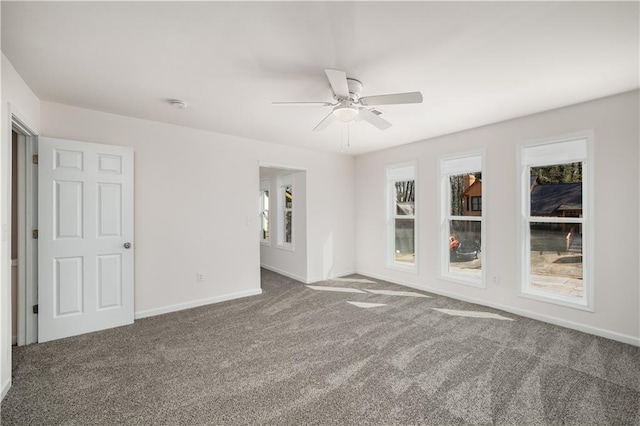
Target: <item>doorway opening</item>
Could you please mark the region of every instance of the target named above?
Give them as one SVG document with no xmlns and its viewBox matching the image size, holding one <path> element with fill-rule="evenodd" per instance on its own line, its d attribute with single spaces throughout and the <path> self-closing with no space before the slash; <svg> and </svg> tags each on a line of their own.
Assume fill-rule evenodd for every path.
<svg viewBox="0 0 640 426">
<path fill-rule="evenodd" d="M 11 120 L 12 124 L 11 159 L 11 207 L 10 211 L 11 223 L 11 320 L 12 344 L 20 346 L 38 342 L 37 317 L 37 305 L 38 301 L 37 284 L 37 171 L 35 165 L 37 161 L 37 143 L 35 133 L 16 117 L 12 115 Z"/>
<path fill-rule="evenodd" d="M 18 337 L 18 264 L 18 199 L 18 146 L 18 135 L 16 131 L 12 129 L 12 134 L 11 182 L 11 294 L 11 326 L 12 346 L 17 345 Z"/>
<path fill-rule="evenodd" d="M 305 283 L 307 282 L 307 194 L 306 171 L 301 169 L 283 166 L 261 164 L 259 170 L 259 212 L 260 232 L 259 236 L 260 252 L 260 267 Z"/>
</svg>

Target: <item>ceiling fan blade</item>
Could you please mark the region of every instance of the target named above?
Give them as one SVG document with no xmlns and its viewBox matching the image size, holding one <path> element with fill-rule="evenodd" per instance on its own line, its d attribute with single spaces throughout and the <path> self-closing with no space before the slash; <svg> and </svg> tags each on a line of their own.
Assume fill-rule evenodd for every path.
<svg viewBox="0 0 640 426">
<path fill-rule="evenodd" d="M 360 98 L 360 103 L 365 106 L 376 105 L 401 104 L 422 103 L 423 99 L 421 92 L 409 92 L 403 93 L 371 96 Z"/>
<path fill-rule="evenodd" d="M 324 69 L 334 93 L 341 98 L 349 98 L 349 91 L 347 83 L 347 77 L 345 72 L 340 70 L 330 69 Z"/>
<path fill-rule="evenodd" d="M 272 102 L 272 105 L 279 106 L 330 106 L 334 104 L 332 104 L 328 102 Z"/>
<path fill-rule="evenodd" d="M 360 108 L 358 116 L 357 116 L 359 120 L 364 120 L 381 130 L 384 130 L 392 126 L 392 124 L 378 115 L 369 110 L 365 108 Z"/>
<path fill-rule="evenodd" d="M 319 131 L 324 129 L 329 125 L 337 120 L 334 115 L 332 111 L 320 122 L 320 123 L 313 128 L 313 131 Z"/>
</svg>

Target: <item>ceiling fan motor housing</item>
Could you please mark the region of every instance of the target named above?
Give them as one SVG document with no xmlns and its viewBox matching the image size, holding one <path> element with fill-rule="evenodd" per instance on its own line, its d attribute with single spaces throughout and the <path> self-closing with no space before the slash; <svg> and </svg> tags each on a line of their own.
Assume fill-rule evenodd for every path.
<svg viewBox="0 0 640 426">
<path fill-rule="evenodd" d="M 347 78 L 347 84 L 349 92 L 349 98 L 351 102 L 356 103 L 359 101 L 361 92 L 363 88 L 363 84 L 358 80 L 351 78 Z"/>
</svg>

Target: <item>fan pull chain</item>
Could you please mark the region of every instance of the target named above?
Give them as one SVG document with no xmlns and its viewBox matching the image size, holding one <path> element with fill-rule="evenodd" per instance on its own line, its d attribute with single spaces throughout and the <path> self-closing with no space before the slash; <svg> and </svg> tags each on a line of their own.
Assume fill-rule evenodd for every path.
<svg viewBox="0 0 640 426">
<path fill-rule="evenodd" d="M 341 132 L 341 136 L 340 151 L 342 152 L 350 148 L 350 123 L 346 123 L 346 147 L 345 144 L 345 132 L 344 127 L 342 127 Z"/>
</svg>

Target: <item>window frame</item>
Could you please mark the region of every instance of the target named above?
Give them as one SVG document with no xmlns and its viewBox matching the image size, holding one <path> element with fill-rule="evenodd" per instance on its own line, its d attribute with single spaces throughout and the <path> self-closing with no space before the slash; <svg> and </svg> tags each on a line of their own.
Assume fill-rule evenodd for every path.
<svg viewBox="0 0 640 426">
<path fill-rule="evenodd" d="M 271 218 L 269 214 L 270 209 L 271 201 L 270 178 L 260 180 L 260 191 L 259 195 L 260 213 L 259 212 L 260 218 L 260 242 L 262 245 L 271 246 L 271 237 L 272 233 Z M 265 215 L 266 211 L 268 238 L 264 238 L 263 231 L 263 222 Z M 264 196 L 265 191 L 268 195 L 269 204 L 265 209 Z"/>
<path fill-rule="evenodd" d="M 439 278 L 444 280 L 477 288 L 486 288 L 486 220 L 486 208 L 484 203 L 480 216 L 459 216 L 451 214 L 451 192 L 450 177 L 460 174 L 478 172 L 482 173 L 482 197 L 484 197 L 487 186 L 487 176 L 485 168 L 485 150 L 478 150 L 458 154 L 441 156 L 439 160 L 439 167 L 440 189 L 439 193 L 440 207 L 440 238 L 439 242 L 440 264 L 440 271 Z M 475 222 L 481 222 L 481 240 L 480 251 L 481 273 L 479 278 L 468 277 L 450 272 L 450 252 L 449 248 L 450 224 L 452 220 L 457 220 Z M 471 212 L 471 196 L 463 206 L 463 210 Z M 447 172 L 447 166 L 449 162 L 458 163 L 451 172 Z"/>
<path fill-rule="evenodd" d="M 292 174 L 289 174 L 278 177 L 278 189 L 277 193 L 278 197 L 277 205 L 278 213 L 278 237 L 277 248 L 290 251 L 294 251 L 295 247 L 295 198 L 295 188 Z M 287 212 L 291 212 L 291 242 L 285 242 L 285 218 Z M 290 208 L 286 207 L 286 201 L 285 199 L 286 187 L 291 187 L 292 199 Z"/>
<path fill-rule="evenodd" d="M 386 255 L 386 267 L 400 271 L 417 274 L 418 270 L 418 238 L 419 233 L 418 228 L 418 180 L 417 161 L 402 162 L 385 166 L 386 188 L 386 202 L 387 206 L 386 211 L 387 232 Z M 413 220 L 414 228 L 414 259 L 413 263 L 397 261 L 395 257 L 396 253 L 396 242 L 395 219 L 409 220 Z M 414 183 L 414 214 L 410 216 L 408 215 L 397 215 L 396 204 L 395 184 L 398 182 L 410 181 L 411 179 Z"/>
<path fill-rule="evenodd" d="M 594 138 L 594 130 L 588 130 L 570 134 L 521 143 L 517 152 L 517 161 L 520 195 L 518 199 L 519 208 L 518 229 L 518 243 L 520 275 L 520 297 L 531 299 L 562 306 L 591 312 L 595 311 L 595 302 L 594 264 L 595 256 L 593 243 L 594 227 L 594 152 L 593 148 Z M 533 288 L 530 284 L 531 270 L 530 223 L 580 223 L 582 227 L 582 267 L 583 297 L 578 297 L 558 294 Z M 530 173 L 531 167 L 541 167 L 575 162 L 582 162 L 582 217 L 557 217 L 531 216 Z M 526 151 L 537 148 L 547 152 L 558 151 L 551 159 L 547 158 L 552 154 L 547 154 L 545 158 L 527 160 Z M 566 147 L 571 143 L 578 145 L 583 140 L 583 152 L 569 153 Z"/>
</svg>

